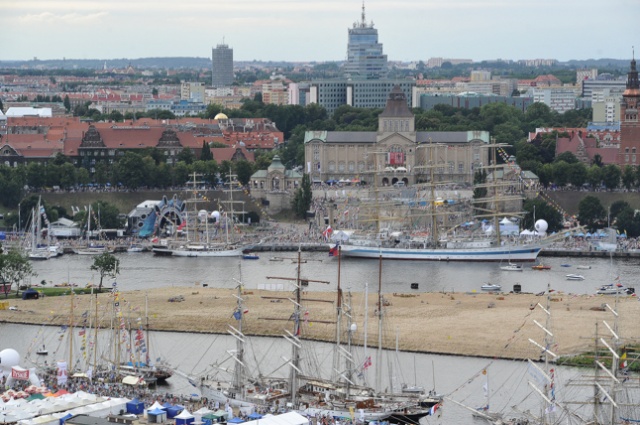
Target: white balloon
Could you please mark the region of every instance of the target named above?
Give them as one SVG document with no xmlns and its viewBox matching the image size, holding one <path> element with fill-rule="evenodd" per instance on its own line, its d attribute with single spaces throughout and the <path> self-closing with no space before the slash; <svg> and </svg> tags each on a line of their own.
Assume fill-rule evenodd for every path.
<svg viewBox="0 0 640 425">
<path fill-rule="evenodd" d="M 220 216 L 220 212 L 218 211 L 214 211 L 211 213 L 211 217 L 215 219 L 216 222 L 219 222 Z"/>
<path fill-rule="evenodd" d="M 5 349 L 0 352 L 0 367 L 5 370 L 9 369 L 14 366 L 18 366 L 20 363 L 20 355 L 16 350 L 12 349 Z"/>
<path fill-rule="evenodd" d="M 536 221 L 534 226 L 536 231 L 537 231 L 540 233 L 546 233 L 546 232 L 548 228 L 548 224 L 545 219 L 540 219 Z"/>
</svg>

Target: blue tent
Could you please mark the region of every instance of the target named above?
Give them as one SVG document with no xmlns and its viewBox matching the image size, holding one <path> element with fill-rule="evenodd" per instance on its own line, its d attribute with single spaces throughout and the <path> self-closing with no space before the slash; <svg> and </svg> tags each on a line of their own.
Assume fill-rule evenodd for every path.
<svg viewBox="0 0 640 425">
<path fill-rule="evenodd" d="M 136 415 L 143 414 L 144 412 L 144 403 L 134 398 L 134 399 L 126 403 L 126 409 L 127 413 L 136 414 Z"/>
<path fill-rule="evenodd" d="M 183 406 L 176 405 L 167 408 L 167 418 L 171 419 L 176 417 L 177 416 L 184 410 Z"/>
<path fill-rule="evenodd" d="M 64 425 L 66 420 L 67 420 L 74 416 L 68 412 L 67 414 L 59 419 L 59 423 L 60 425 Z"/>
<path fill-rule="evenodd" d="M 261 419 L 263 416 L 258 413 L 254 412 L 249 415 L 248 414 L 248 418 L 253 419 L 251 420 Z"/>
<path fill-rule="evenodd" d="M 166 421 L 167 412 L 166 411 L 159 408 L 155 408 L 155 409 L 147 411 L 147 415 L 149 423 L 162 423 Z"/>
<path fill-rule="evenodd" d="M 233 423 L 237 424 L 245 422 L 244 420 L 238 417 L 233 417 L 226 422 L 229 423 Z"/>
</svg>

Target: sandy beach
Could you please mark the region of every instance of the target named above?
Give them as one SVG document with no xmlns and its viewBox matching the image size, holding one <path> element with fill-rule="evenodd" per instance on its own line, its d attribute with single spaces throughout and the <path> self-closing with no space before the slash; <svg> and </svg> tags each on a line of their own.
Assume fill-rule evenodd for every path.
<svg viewBox="0 0 640 425">
<path fill-rule="evenodd" d="M 547 305 L 547 297 L 532 294 L 464 293 L 414 293 L 409 294 L 388 294 L 384 296 L 383 344 L 389 348 L 395 348 L 397 338 L 399 349 L 420 352 L 518 359 L 530 357 L 538 358 L 541 350 L 529 342 L 529 338 L 543 344 L 544 332 L 534 321 L 544 325 L 548 315 L 536 304 Z M 119 307 L 123 320 L 135 327 L 148 320 L 150 330 L 216 333 L 226 333 L 229 325 L 238 326 L 233 314 L 237 301 L 231 290 L 195 286 L 191 288 L 160 288 L 149 291 L 122 292 L 119 296 Z M 555 342 L 551 350 L 557 354 L 568 355 L 593 349 L 597 322 L 600 337 L 611 338 L 603 320 L 614 328 L 615 316 L 604 305 L 615 307 L 615 297 L 553 293 L 550 301 L 551 327 Z M 9 299 L 9 304 L 18 310 L 0 310 L 0 322 L 37 324 L 68 325 L 73 314 L 75 326 L 90 318 L 97 317 L 101 327 L 109 327 L 114 310 L 112 294 L 104 293 L 97 296 L 97 309 L 92 295 L 46 297 L 36 300 Z M 289 292 L 259 291 L 243 292 L 244 306 L 244 332 L 249 335 L 266 335 L 279 336 L 292 329 L 293 294 Z M 306 292 L 302 296 L 302 338 L 330 341 L 335 340 L 336 293 Z M 637 325 L 640 314 L 640 303 L 636 297 L 620 297 L 618 305 L 618 334 L 627 342 L 640 340 L 640 329 Z M 365 302 L 363 293 L 354 293 L 351 300 L 351 317 L 358 327 L 352 338 L 355 344 L 363 344 L 365 321 Z M 368 300 L 367 342 L 369 346 L 377 346 L 378 336 L 377 294 L 370 294 Z M 148 315 L 145 317 L 145 299 L 148 300 Z M 345 293 L 343 308 L 350 303 Z"/>
</svg>

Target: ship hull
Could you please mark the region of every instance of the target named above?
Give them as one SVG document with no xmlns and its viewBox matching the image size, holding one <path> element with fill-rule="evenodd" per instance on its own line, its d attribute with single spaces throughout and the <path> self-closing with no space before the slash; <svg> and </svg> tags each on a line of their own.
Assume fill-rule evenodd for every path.
<svg viewBox="0 0 640 425">
<path fill-rule="evenodd" d="M 535 245 L 516 247 L 500 247 L 460 249 L 398 248 L 386 248 L 370 247 L 351 245 L 341 245 L 341 255 L 346 257 L 363 258 L 405 260 L 440 261 L 479 262 L 494 262 L 507 261 L 530 262 L 535 261 L 541 249 L 541 246 Z"/>
</svg>

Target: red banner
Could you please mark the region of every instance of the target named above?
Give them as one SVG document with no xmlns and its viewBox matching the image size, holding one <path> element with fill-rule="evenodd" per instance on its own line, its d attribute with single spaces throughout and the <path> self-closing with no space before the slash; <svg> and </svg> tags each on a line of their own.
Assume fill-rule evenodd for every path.
<svg viewBox="0 0 640 425">
<path fill-rule="evenodd" d="M 29 370 L 18 370 L 14 368 L 12 368 L 11 373 L 12 378 L 16 380 L 29 380 Z"/>
<path fill-rule="evenodd" d="M 404 165 L 405 161 L 404 152 L 390 152 L 388 153 L 389 157 L 389 165 Z"/>
</svg>

